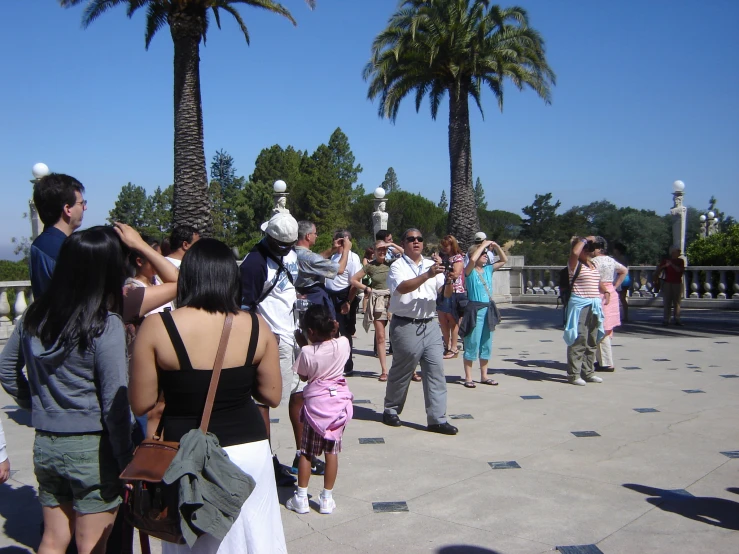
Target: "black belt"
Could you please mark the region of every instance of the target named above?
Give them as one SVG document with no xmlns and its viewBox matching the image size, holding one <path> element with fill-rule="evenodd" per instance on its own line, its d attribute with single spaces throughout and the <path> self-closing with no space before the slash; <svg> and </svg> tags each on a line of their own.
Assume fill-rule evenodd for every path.
<svg viewBox="0 0 739 554">
<path fill-rule="evenodd" d="M 391 319 L 397 319 L 414 323 L 414 324 L 425 323 L 431 322 L 433 318 L 411 318 L 397 315 L 393 314 Z"/>
</svg>

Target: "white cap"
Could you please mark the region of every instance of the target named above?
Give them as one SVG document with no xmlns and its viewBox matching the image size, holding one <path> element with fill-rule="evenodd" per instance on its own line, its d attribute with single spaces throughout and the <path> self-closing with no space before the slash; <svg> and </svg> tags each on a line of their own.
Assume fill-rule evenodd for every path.
<svg viewBox="0 0 739 554">
<path fill-rule="evenodd" d="M 474 242 L 476 243 L 480 243 L 487 239 L 487 237 L 485 233 L 481 231 L 477 232 L 474 236 Z"/>
<path fill-rule="evenodd" d="M 289 213 L 279 212 L 272 216 L 268 222 L 262 224 L 261 229 L 268 235 L 280 242 L 285 243 L 291 243 L 297 241 L 298 235 L 298 223 Z"/>
</svg>

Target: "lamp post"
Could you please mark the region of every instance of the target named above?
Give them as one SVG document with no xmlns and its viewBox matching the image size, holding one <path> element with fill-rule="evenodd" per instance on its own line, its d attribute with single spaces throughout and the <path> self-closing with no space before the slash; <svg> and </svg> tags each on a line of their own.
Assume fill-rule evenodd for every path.
<svg viewBox="0 0 739 554">
<path fill-rule="evenodd" d="M 285 181 L 281 180 L 276 180 L 273 185 L 273 198 L 274 204 L 273 211 L 273 215 L 281 212 L 290 213 L 286 206 L 286 202 L 288 194 L 286 191 L 287 186 Z"/>
<path fill-rule="evenodd" d="M 32 197 L 29 201 L 29 218 L 31 222 L 31 242 L 40 234 L 40 223 L 38 214 Z M 43 163 L 36 163 L 32 168 L 32 173 L 35 178 L 29 181 L 35 186 L 40 179 L 50 174 L 50 171 L 47 165 Z"/>
<path fill-rule="evenodd" d="M 385 190 L 381 187 L 377 187 L 374 192 L 374 211 L 372 215 L 372 219 L 373 237 L 375 237 L 380 230 L 387 230 L 388 219 L 388 215 L 386 211 L 386 207 Z"/>
<path fill-rule="evenodd" d="M 673 182 L 673 206 L 670 212 L 673 218 L 673 246 L 679 248 L 681 252 L 681 256 L 687 263 L 687 259 L 685 255 L 685 242 L 686 222 L 687 208 L 683 205 L 683 200 L 685 185 L 682 181 L 678 180 Z"/>
</svg>

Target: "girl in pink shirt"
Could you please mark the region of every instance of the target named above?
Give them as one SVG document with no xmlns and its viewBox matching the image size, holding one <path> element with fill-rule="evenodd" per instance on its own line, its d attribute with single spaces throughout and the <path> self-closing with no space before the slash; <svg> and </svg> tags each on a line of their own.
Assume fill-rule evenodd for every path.
<svg viewBox="0 0 739 554">
<path fill-rule="evenodd" d="M 351 354 L 351 347 L 347 337 L 331 338 L 336 334 L 337 324 L 330 316 L 327 308 L 322 305 L 311 305 L 305 313 L 304 324 L 310 344 L 303 347 L 292 368 L 307 384 L 303 392 L 304 403 L 300 418 L 304 425 L 300 449 L 301 455 L 298 470 L 298 485 L 295 495 L 286 501 L 286 507 L 298 513 L 309 513 L 307 489 L 311 472 L 311 459 L 325 452 L 326 464 L 324 478 L 324 490 L 320 493 L 320 514 L 330 514 L 336 506 L 332 493 L 338 470 L 338 454 L 341 450 L 341 440 L 345 426 L 353 415 L 352 401 L 353 397 L 343 375 L 345 364 Z"/>
</svg>

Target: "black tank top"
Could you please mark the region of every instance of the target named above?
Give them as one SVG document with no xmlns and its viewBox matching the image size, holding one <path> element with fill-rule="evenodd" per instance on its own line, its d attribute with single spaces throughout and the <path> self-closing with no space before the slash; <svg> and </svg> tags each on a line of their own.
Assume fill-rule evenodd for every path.
<svg viewBox="0 0 739 554">
<path fill-rule="evenodd" d="M 256 378 L 256 367 L 253 362 L 259 335 L 259 323 L 255 314 L 251 313 L 252 327 L 246 360 L 243 366 L 222 369 L 208 431 L 216 436 L 223 447 L 268 439 L 263 419 L 252 397 L 252 391 Z M 161 316 L 173 345 L 180 365 L 180 370 L 159 370 L 159 382 L 164 395 L 165 407 L 162 417 L 164 424 L 164 441 L 179 441 L 188 431 L 199 427 L 213 370 L 193 369 L 183 342 L 169 311 L 164 311 Z"/>
</svg>

